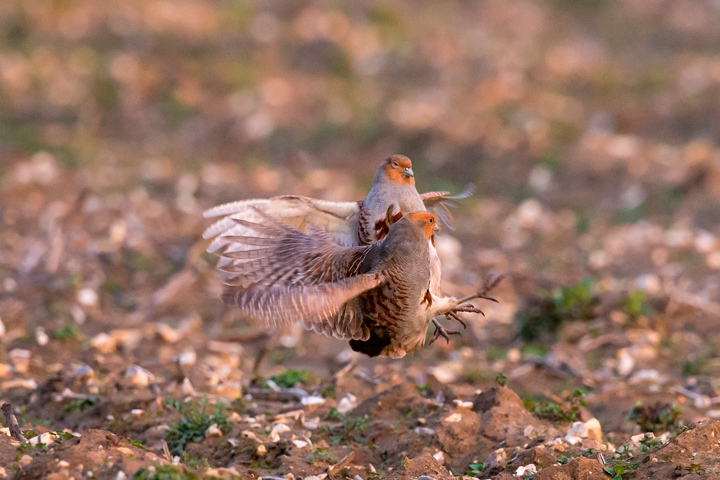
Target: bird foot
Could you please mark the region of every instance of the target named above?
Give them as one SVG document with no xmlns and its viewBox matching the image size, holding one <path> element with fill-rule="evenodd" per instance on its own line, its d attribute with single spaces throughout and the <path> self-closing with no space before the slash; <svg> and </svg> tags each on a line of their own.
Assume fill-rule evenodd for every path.
<svg viewBox="0 0 720 480">
<path fill-rule="evenodd" d="M 441 336 L 446 339 L 446 342 L 449 343 L 450 339 L 450 335 L 461 335 L 461 332 L 453 330 L 449 330 L 444 327 L 435 319 L 433 319 L 432 322 L 435 326 L 435 332 L 433 338 L 431 339 L 430 344 L 434 343 Z"/>
</svg>

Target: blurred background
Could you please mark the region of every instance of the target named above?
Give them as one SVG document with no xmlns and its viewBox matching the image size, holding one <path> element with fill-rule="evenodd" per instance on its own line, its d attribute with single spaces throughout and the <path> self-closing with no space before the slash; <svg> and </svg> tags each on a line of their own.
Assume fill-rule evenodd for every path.
<svg viewBox="0 0 720 480">
<path fill-rule="evenodd" d="M 720 146 L 720 3 L 716 0 L 382 1 L 4 0 L 0 8 L 0 310 L 5 388 L 28 388 L 54 372 L 82 362 L 108 372 L 121 372 L 129 360 L 170 379 L 179 354 L 186 354 L 193 386 L 232 397 L 244 383 L 253 357 L 222 346 L 228 330 L 242 327 L 218 300 L 222 287 L 200 234 L 208 224 L 201 211 L 225 201 L 290 193 L 334 200 L 358 200 L 366 194 L 379 162 L 391 153 L 412 158 L 419 190 L 460 190 L 470 181 L 479 188 L 456 212 L 456 231 L 444 231 L 439 241 L 446 293 L 467 294 L 493 269 L 511 275 L 497 292 L 500 302 L 450 346 L 439 343 L 404 361 L 368 363 L 368 369 L 392 369 L 423 382 L 428 374 L 443 382 L 482 385 L 504 370 L 513 388 L 536 395 L 555 395 L 579 384 L 593 390 L 589 405 L 605 426 L 618 427 L 617 411 L 629 411 L 639 398 L 690 404 L 689 416 L 715 411 L 720 363 Z M 345 347 L 341 342 L 310 336 L 272 354 L 266 372 L 275 372 L 288 362 L 327 374 Z"/>
</svg>

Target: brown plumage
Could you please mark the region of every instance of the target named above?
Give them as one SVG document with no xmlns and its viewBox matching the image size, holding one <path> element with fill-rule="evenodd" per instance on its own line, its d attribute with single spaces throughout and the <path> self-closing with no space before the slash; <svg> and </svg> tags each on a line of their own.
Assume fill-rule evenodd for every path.
<svg viewBox="0 0 720 480">
<path fill-rule="evenodd" d="M 227 254 L 233 251 L 244 251 L 254 246 L 235 239 L 246 236 L 256 236 L 257 232 L 239 220 L 257 223 L 265 223 L 264 215 L 268 215 L 302 231 L 315 227 L 324 231 L 337 244 L 343 246 L 370 245 L 384 238 L 388 233 L 390 225 L 408 212 L 432 211 L 446 224 L 451 225 L 452 217 L 449 208 L 456 205 L 458 200 L 470 196 L 473 191 L 472 185 L 464 192 L 453 197 L 447 192 L 430 192 L 420 195 L 415 187 L 415 180 L 411 159 L 401 155 L 394 155 L 387 158 L 378 166 L 372 188 L 364 200 L 356 202 L 332 202 L 297 196 L 283 196 L 266 199 L 253 199 L 229 203 L 212 208 L 204 213 L 205 217 L 224 217 L 209 226 L 203 234 L 204 238 L 213 238 L 207 250 L 212 253 L 225 249 L 226 255 L 219 260 L 218 268 L 226 272 L 226 282 L 244 288 L 248 287 L 249 278 L 239 274 L 233 267 L 243 260 Z M 428 258 L 431 274 L 428 301 L 443 304 L 448 299 L 442 296 L 440 289 L 441 266 L 432 235 L 428 242 Z"/>
<path fill-rule="evenodd" d="M 390 226 L 386 238 L 368 246 L 343 247 L 334 243 L 330 236 L 317 228 L 303 232 L 261 213 L 262 223 L 236 220 L 240 225 L 255 232 L 256 236 L 235 236 L 231 241 L 258 248 L 240 251 L 229 251 L 222 254 L 236 261 L 229 269 L 244 287 L 230 290 L 224 296 L 225 301 L 238 307 L 246 317 L 262 321 L 269 326 L 278 326 L 301 320 L 307 328 L 326 335 L 348 340 L 354 350 L 373 356 L 401 357 L 425 344 L 427 325 L 435 316 L 456 311 L 479 311 L 451 297 L 445 297 L 442 303 L 428 301 L 431 271 L 428 259 L 429 241 L 436 228 L 435 216 L 426 212 L 418 212 L 404 216 Z"/>
</svg>

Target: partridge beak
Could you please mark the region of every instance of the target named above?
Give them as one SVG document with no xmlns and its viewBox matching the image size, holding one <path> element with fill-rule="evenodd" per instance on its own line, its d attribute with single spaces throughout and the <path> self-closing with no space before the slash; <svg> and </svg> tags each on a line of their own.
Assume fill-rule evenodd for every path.
<svg viewBox="0 0 720 480">
<path fill-rule="evenodd" d="M 436 223 L 433 229 L 435 233 L 439 233 L 440 231 L 440 226 Z"/>
<path fill-rule="evenodd" d="M 403 173 L 403 175 L 410 177 L 414 177 L 414 173 L 412 169 L 410 167 L 406 167 L 406 168 Z"/>
</svg>

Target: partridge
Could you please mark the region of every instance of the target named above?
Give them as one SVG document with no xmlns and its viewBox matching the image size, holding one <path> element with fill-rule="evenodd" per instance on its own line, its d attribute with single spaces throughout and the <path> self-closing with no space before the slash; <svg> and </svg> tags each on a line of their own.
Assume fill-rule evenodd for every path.
<svg viewBox="0 0 720 480">
<path fill-rule="evenodd" d="M 247 250 L 249 246 L 240 242 L 233 242 L 232 237 L 254 235 L 253 230 L 236 219 L 262 223 L 264 213 L 303 231 L 310 226 L 324 230 L 335 243 L 341 246 L 357 246 L 370 245 L 386 237 L 391 224 L 399 219 L 406 212 L 422 212 L 431 209 L 449 226 L 453 220 L 448 207 L 457 205 L 457 200 L 466 198 L 473 193 L 473 186 L 469 187 L 459 195 L 450 196 L 449 192 L 430 192 L 420 195 L 415 186 L 415 180 L 411 159 L 401 155 L 393 155 L 384 160 L 378 167 L 371 190 L 365 199 L 357 202 L 331 202 L 304 197 L 287 195 L 266 199 L 253 199 L 239 201 L 217 206 L 204 212 L 205 217 L 223 217 L 205 230 L 203 238 L 214 238 L 206 251 L 213 254 L 224 247 L 226 252 Z M 440 292 L 441 265 L 434 243 L 434 236 L 428 239 L 428 260 L 431 273 L 429 292 L 430 301 L 441 304 L 446 302 Z M 218 269 L 229 273 L 225 282 L 246 288 L 248 278 L 233 273 L 232 265 L 238 261 L 226 255 L 218 261 Z M 434 320 L 439 333 L 447 339 L 447 332 Z"/>
<path fill-rule="evenodd" d="M 484 291 L 462 299 L 444 296 L 442 302 L 434 302 L 429 291 L 432 273 L 429 262 L 430 240 L 436 230 L 436 216 L 426 212 L 415 212 L 404 216 L 391 225 L 386 236 L 372 245 L 344 247 L 337 244 L 329 234 L 317 228 L 309 228 L 303 232 L 257 211 L 262 223 L 256 223 L 241 219 L 233 220 L 253 235 L 228 235 L 228 241 L 251 248 L 240 250 L 226 250 L 221 256 L 233 261 L 226 269 L 248 287 L 227 290 L 224 296 L 226 302 L 236 306 L 246 318 L 262 321 L 268 326 L 277 327 L 300 321 L 309 329 L 336 338 L 349 340 L 352 349 L 370 356 L 385 356 L 399 358 L 425 345 L 428 324 L 435 316 L 463 311 L 479 313 L 479 309 L 463 302 L 478 296 L 488 298 Z"/>
</svg>

